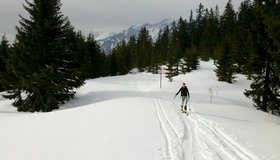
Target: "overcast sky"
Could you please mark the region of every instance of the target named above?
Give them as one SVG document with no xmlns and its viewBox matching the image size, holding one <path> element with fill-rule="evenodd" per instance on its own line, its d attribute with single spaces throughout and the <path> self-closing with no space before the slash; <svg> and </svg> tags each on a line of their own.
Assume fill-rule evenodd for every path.
<svg viewBox="0 0 280 160">
<path fill-rule="evenodd" d="M 164 19 L 169 19 L 176 20 L 181 16 L 187 19 L 189 18 L 190 9 L 194 10 L 197 9 L 200 2 L 207 8 L 214 8 L 218 3 L 220 13 L 223 13 L 225 5 L 229 0 L 61 0 L 62 4 L 62 12 L 65 16 L 69 17 L 76 30 L 82 30 L 82 32 L 86 34 L 90 32 L 102 32 L 106 33 L 113 32 L 117 32 L 127 28 L 134 24 L 151 23 L 158 22 Z M 1 38 L 4 32 L 10 41 L 14 39 L 15 35 L 15 26 L 18 25 L 19 14 L 24 17 L 28 17 L 28 15 L 25 11 L 22 6 L 25 2 L 24 0 L 0 0 L 0 32 Z M 236 12 L 242 0 L 232 0 Z"/>
</svg>

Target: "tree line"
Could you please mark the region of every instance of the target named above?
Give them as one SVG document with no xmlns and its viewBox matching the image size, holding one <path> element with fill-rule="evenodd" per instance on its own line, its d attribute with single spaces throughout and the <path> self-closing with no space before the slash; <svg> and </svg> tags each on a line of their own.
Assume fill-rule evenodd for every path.
<svg viewBox="0 0 280 160">
<path fill-rule="evenodd" d="M 241 3 L 238 12 L 234 10 L 231 0 L 229 0 L 222 14 L 220 14 L 218 6 L 209 9 L 200 4 L 195 11 L 195 17 L 192 10 L 188 20 L 181 18 L 165 28 L 160 30 L 157 39 L 153 41 L 148 31 L 144 26 L 137 37 L 132 37 L 127 41 L 121 41 L 113 50 L 111 56 L 111 75 L 126 74 L 133 68 L 138 68 L 140 72 L 145 70 L 154 73 L 158 72 L 160 66 L 165 65 L 166 72 L 166 76 L 171 82 L 173 77 L 180 74 L 184 74 L 198 68 L 200 60 L 206 61 L 212 58 L 217 68 L 215 71 L 219 81 L 224 81 L 228 83 L 235 83 L 235 74 L 245 74 L 248 78 L 252 80 L 251 89 L 243 91 L 245 95 L 253 99 L 254 105 L 257 109 L 279 115 L 280 107 L 280 67 L 280 57 L 279 44 L 280 33 L 279 29 L 280 25 L 280 10 L 279 1 L 275 0 L 270 1 L 262 0 L 256 0 L 254 1 L 246 0 Z"/>
<path fill-rule="evenodd" d="M 11 46 L 3 35 L 0 48 L 0 87 L 1 91 L 6 91 L 3 96 L 6 98 L 14 100 L 13 104 L 19 111 L 32 112 L 41 111 L 46 112 L 58 109 L 60 105 L 73 98 L 76 89 L 83 85 L 86 79 L 99 77 L 108 75 L 108 57 L 104 54 L 95 40 L 92 34 L 85 36 L 79 31 L 75 31 L 68 18 L 64 16 L 60 10 L 62 5 L 60 0 L 35 0 L 31 2 L 27 0 L 23 7 L 29 14 L 29 18 L 20 16 L 19 24 L 16 28 L 16 39 Z"/>
<path fill-rule="evenodd" d="M 30 14 L 29 18 L 20 17 L 19 26 L 16 26 L 17 33 L 15 42 L 10 46 L 4 35 L 0 45 L 0 89 L 5 92 L 4 97 L 14 100 L 13 105 L 17 107 L 19 111 L 51 111 L 72 98 L 75 93 L 75 89 L 83 85 L 86 79 L 95 78 L 105 76 L 123 75 L 129 73 L 134 67 L 141 71 L 148 71 L 156 74 L 162 65 L 166 66 L 166 76 L 171 81 L 174 76 L 187 73 L 198 68 L 200 60 L 206 61 L 212 58 L 217 68 L 215 72 L 219 80 L 234 84 L 236 73 L 244 74 L 252 80 L 251 89 L 244 91 L 245 95 L 253 99 L 255 107 L 263 111 L 279 115 L 280 103 L 279 87 L 280 83 L 280 60 L 279 49 L 280 43 L 279 36 L 280 14 L 279 1 L 253 0 L 255 1 L 246 0 L 241 3 L 238 12 L 234 11 L 231 0 L 226 5 L 224 12 L 220 15 L 218 6 L 209 9 L 200 4 L 195 12 L 191 11 L 188 20 L 181 18 L 170 25 L 160 30 L 156 40 L 152 40 L 148 30 L 144 26 L 137 37 L 133 36 L 127 41 L 121 41 L 109 54 L 105 54 L 94 39 L 92 34 L 85 36 L 79 31 L 75 31 L 68 18 L 60 12 L 61 4 L 60 0 L 35 0 L 31 2 L 26 1 L 24 8 Z"/>
</svg>

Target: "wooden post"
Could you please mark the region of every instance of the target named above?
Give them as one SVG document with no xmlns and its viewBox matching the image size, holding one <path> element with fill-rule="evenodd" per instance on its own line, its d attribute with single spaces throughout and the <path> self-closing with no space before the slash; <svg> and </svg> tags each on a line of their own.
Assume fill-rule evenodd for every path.
<svg viewBox="0 0 280 160">
<path fill-rule="evenodd" d="M 162 67 L 160 67 L 160 88 L 162 88 Z"/>
<path fill-rule="evenodd" d="M 213 88 L 209 88 L 210 96 L 210 103 L 212 103 L 213 93 L 214 92 Z"/>
</svg>

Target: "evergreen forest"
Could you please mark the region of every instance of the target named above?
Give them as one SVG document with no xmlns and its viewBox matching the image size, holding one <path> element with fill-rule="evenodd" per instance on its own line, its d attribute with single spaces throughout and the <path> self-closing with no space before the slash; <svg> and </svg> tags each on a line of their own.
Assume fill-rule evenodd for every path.
<svg viewBox="0 0 280 160">
<path fill-rule="evenodd" d="M 133 36 L 127 41 L 120 41 L 110 53 L 106 53 L 100 48 L 92 33 L 86 36 L 80 31 L 76 31 L 67 17 L 62 14 L 60 0 L 34 0 L 30 2 L 26 1 L 24 8 L 29 14 L 28 18 L 20 16 L 19 24 L 16 28 L 16 40 L 10 45 L 4 34 L 0 44 L 0 90 L 5 91 L 4 98 L 13 99 L 13 104 L 19 111 L 30 112 L 48 112 L 58 108 L 62 104 L 73 98 L 76 89 L 83 85 L 85 80 L 105 76 L 126 75 L 135 67 L 141 72 L 146 71 L 157 74 L 163 65 L 168 79 L 172 82 L 172 77 L 198 69 L 200 61 L 214 60 L 216 67 L 215 73 L 219 81 L 230 83 L 235 83 L 235 74 L 245 74 L 252 82 L 250 89 L 243 92 L 247 97 L 252 99 L 256 108 L 262 111 L 280 116 L 280 5 L 279 0 L 245 0 L 240 5 L 238 11 L 234 10 L 231 0 L 226 5 L 224 11 L 220 13 L 218 6 L 209 9 L 200 4 L 196 10 L 192 10 L 188 19 L 180 18 L 169 26 L 160 30 L 156 40 L 152 39 L 147 29 L 143 27 L 137 37 Z"/>
</svg>

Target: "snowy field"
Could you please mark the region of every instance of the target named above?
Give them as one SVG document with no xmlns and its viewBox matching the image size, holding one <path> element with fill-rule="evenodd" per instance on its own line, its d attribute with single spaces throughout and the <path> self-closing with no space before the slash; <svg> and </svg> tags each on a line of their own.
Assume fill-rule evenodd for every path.
<svg viewBox="0 0 280 160">
<path fill-rule="evenodd" d="M 85 85 L 78 90 L 75 99 L 64 105 L 60 109 L 50 113 L 18 113 L 11 105 L 11 101 L 0 98 L 0 160 L 280 160 L 280 118 L 254 109 L 251 100 L 246 98 L 243 94 L 244 89 L 249 88 L 250 83 L 243 75 L 238 75 L 234 84 L 218 82 L 214 72 L 213 61 L 201 63 L 199 70 L 183 75 L 174 78 L 174 82 L 169 83 L 167 79 L 163 78 L 162 88 L 159 87 L 159 75 L 154 75 L 147 73 L 139 73 L 122 76 L 100 78 L 87 81 Z M 180 99 L 178 95 L 173 102 L 174 95 L 185 81 L 191 94 L 189 115 L 180 113 Z M 210 90 L 212 90 L 212 103 L 210 103 Z"/>
</svg>

